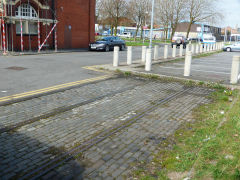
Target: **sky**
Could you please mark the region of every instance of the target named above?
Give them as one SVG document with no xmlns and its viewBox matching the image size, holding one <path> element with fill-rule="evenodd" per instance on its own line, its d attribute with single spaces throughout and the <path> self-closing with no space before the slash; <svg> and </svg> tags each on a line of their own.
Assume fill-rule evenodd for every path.
<svg viewBox="0 0 240 180">
<path fill-rule="evenodd" d="M 221 21 L 220 20 L 219 25 L 223 27 L 226 26 L 230 26 L 234 28 L 235 28 L 238 23 L 238 28 L 240 28 L 240 0 L 218 0 L 218 5 L 221 10 L 223 13 L 224 17 L 223 21 Z"/>
</svg>

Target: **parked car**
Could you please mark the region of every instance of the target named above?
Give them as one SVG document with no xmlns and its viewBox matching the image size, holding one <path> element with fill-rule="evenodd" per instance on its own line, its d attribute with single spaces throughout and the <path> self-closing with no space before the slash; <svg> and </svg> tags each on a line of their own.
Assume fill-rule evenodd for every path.
<svg viewBox="0 0 240 180">
<path fill-rule="evenodd" d="M 133 37 L 131 32 L 124 32 L 118 36 L 121 36 L 119 37 L 128 38 L 132 38 Z"/>
<path fill-rule="evenodd" d="M 107 52 L 114 49 L 114 46 L 119 46 L 120 50 L 122 51 L 124 50 L 126 46 L 125 41 L 121 39 L 118 37 L 112 36 L 108 36 L 110 37 L 103 37 L 95 42 L 94 43 L 90 43 L 89 46 L 89 50 L 96 50 L 105 51 Z"/>
<path fill-rule="evenodd" d="M 184 50 L 185 49 L 187 44 L 188 44 L 188 42 L 186 38 L 184 36 L 180 35 L 175 35 L 177 36 L 173 36 L 172 41 L 172 45 L 171 43 L 172 47 L 175 45 L 178 47 L 178 46 L 183 45 Z"/>
<path fill-rule="evenodd" d="M 102 34 L 102 36 L 108 36 L 109 35 L 108 31 L 104 31 Z"/>
<path fill-rule="evenodd" d="M 229 52 L 236 51 L 240 51 L 240 42 L 233 44 L 224 46 L 223 50 Z"/>
</svg>

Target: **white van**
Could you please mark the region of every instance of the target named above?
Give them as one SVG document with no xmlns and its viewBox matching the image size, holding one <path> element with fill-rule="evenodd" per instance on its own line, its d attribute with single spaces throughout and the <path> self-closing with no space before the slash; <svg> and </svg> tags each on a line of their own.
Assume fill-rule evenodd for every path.
<svg viewBox="0 0 240 180">
<path fill-rule="evenodd" d="M 216 42 L 216 37 L 211 34 L 203 34 L 201 41 L 203 44 L 215 44 Z"/>
<path fill-rule="evenodd" d="M 119 37 L 128 38 L 132 38 L 133 37 L 131 33 L 132 32 L 124 32 L 118 36 L 121 36 Z"/>
</svg>

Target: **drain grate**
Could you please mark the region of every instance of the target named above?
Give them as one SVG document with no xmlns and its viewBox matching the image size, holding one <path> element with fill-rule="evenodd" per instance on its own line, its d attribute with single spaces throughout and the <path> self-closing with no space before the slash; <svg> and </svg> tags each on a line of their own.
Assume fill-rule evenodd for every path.
<svg viewBox="0 0 240 180">
<path fill-rule="evenodd" d="M 6 69 L 19 71 L 27 69 L 27 68 L 15 66 L 10 67 L 6 68 Z"/>
</svg>

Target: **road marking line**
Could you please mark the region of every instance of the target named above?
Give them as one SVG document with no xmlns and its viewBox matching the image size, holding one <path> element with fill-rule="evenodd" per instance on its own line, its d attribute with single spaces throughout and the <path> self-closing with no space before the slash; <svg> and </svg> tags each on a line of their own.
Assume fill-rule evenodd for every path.
<svg viewBox="0 0 240 180">
<path fill-rule="evenodd" d="M 2 102 L 17 99 L 25 97 L 39 94 L 47 92 L 51 92 L 52 91 L 61 89 L 77 85 L 83 84 L 100 80 L 103 80 L 109 78 L 109 75 L 103 75 L 105 76 L 101 76 L 87 79 L 74 82 L 58 85 L 46 88 L 33 91 L 31 91 L 23 93 L 13 95 L 0 98 L 0 102 Z"/>
</svg>

